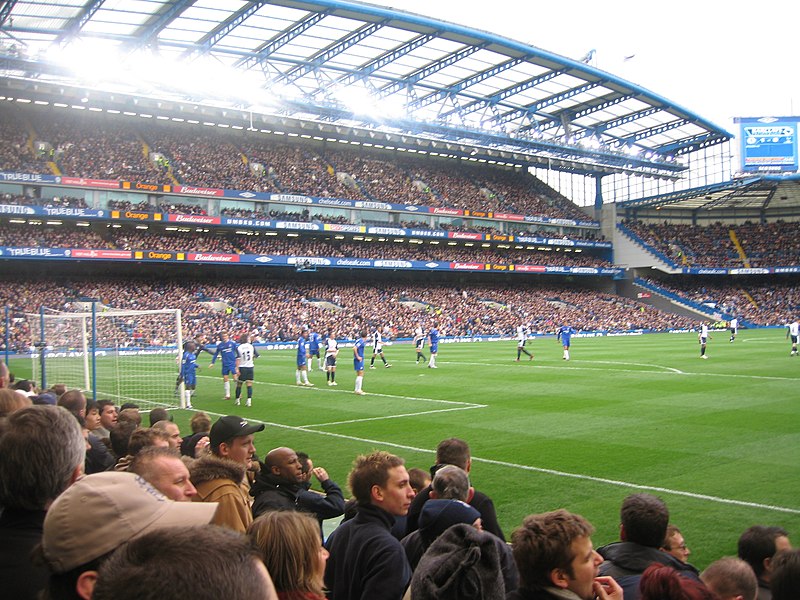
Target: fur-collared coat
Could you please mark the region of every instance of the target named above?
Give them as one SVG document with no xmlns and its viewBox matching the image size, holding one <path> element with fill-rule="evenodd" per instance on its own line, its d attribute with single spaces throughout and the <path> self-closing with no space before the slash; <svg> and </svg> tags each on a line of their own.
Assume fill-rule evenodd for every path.
<svg viewBox="0 0 800 600">
<path fill-rule="evenodd" d="M 245 466 L 231 460 L 211 455 L 206 455 L 194 461 L 190 468 L 190 474 L 191 480 L 198 492 L 197 496 L 193 497 L 193 501 L 204 502 L 217 502 L 219 505 L 211 524 L 230 528 L 243 534 L 252 522 L 252 516 L 250 504 L 249 485 L 245 476 Z"/>
</svg>

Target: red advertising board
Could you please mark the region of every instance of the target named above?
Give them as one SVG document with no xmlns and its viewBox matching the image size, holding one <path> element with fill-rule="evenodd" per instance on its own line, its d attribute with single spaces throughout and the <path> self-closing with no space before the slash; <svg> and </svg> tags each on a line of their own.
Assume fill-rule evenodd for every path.
<svg viewBox="0 0 800 600">
<path fill-rule="evenodd" d="M 240 257 L 236 254 L 205 253 L 204 253 L 189 253 L 187 256 L 189 261 L 225 263 L 235 263 L 239 262 Z"/>
<path fill-rule="evenodd" d="M 456 270 L 485 270 L 486 266 L 484 263 L 472 263 L 450 262 L 450 268 Z"/>
<path fill-rule="evenodd" d="M 119 189 L 120 186 L 120 182 L 116 180 L 107 180 L 87 178 L 65 177 L 61 177 L 61 183 L 65 185 L 110 189 Z"/>
<path fill-rule="evenodd" d="M 221 221 L 220 217 L 215 217 L 204 215 L 198 215 L 170 214 L 167 219 L 171 222 L 196 224 L 220 224 Z"/>
<path fill-rule="evenodd" d="M 77 249 L 71 249 L 70 251 L 72 258 L 106 259 L 131 259 L 132 255 L 132 251 L 120 250 L 113 250 Z"/>
<path fill-rule="evenodd" d="M 522 265 L 514 265 L 514 271 L 521 272 L 527 272 L 542 273 L 546 272 L 546 266 Z"/>
</svg>

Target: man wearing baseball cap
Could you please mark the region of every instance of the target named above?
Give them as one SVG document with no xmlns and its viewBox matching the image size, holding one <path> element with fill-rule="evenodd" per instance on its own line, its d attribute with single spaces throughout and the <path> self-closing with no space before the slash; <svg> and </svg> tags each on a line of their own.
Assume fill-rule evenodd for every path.
<svg viewBox="0 0 800 600">
<path fill-rule="evenodd" d="M 193 498 L 193 502 L 214 502 L 220 505 L 212 523 L 244 533 L 252 522 L 252 516 L 249 491 L 250 487 L 246 477 L 246 471 L 256 450 L 253 442 L 255 433 L 264 430 L 265 424 L 252 424 L 238 416 L 230 415 L 219 418 L 213 425 L 209 433 L 211 453 L 197 459 L 190 469 L 191 480 L 198 493 Z"/>
<path fill-rule="evenodd" d="M 167 527 L 183 527 L 209 524 L 217 508 L 214 504 L 179 503 L 170 500 L 137 475 L 130 473 L 112 471 L 85 476 L 61 494 L 52 504 L 45 517 L 42 540 L 37 553 L 50 572 L 47 597 L 53 600 L 77 597 L 87 599 L 91 598 L 99 567 L 117 547 L 148 532 Z"/>
</svg>

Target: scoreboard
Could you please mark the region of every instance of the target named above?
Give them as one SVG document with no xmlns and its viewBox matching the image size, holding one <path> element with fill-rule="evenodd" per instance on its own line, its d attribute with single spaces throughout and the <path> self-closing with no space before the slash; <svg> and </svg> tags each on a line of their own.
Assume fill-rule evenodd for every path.
<svg viewBox="0 0 800 600">
<path fill-rule="evenodd" d="M 740 127 L 741 153 L 741 166 L 743 172 L 798 172 L 798 145 L 797 140 L 799 117 L 762 117 L 758 118 L 735 118 Z"/>
</svg>

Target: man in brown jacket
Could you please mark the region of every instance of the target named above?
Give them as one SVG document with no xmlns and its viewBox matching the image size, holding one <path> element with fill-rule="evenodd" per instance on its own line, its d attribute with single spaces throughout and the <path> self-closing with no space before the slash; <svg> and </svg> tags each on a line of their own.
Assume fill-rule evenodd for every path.
<svg viewBox="0 0 800 600">
<path fill-rule="evenodd" d="M 211 428 L 209 449 L 211 453 L 197 459 L 190 469 L 192 483 L 197 488 L 197 495 L 193 497 L 193 501 L 202 502 L 217 502 L 219 506 L 212 523 L 244 533 L 252 521 L 249 490 L 249 484 L 246 477 L 246 471 L 255 452 L 254 433 L 264 430 L 265 424 L 250 424 L 241 417 L 230 415 L 219 418 Z"/>
</svg>

